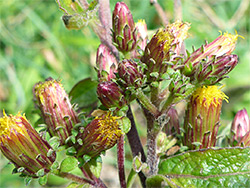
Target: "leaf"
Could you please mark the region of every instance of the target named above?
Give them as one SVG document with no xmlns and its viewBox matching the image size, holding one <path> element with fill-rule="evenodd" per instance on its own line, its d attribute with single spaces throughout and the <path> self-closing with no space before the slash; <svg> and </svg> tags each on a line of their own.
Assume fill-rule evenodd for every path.
<svg viewBox="0 0 250 188">
<path fill-rule="evenodd" d="M 78 1 L 68 0 L 56 0 L 57 3 L 60 9 L 66 13 L 66 14 L 70 14 L 79 13 L 83 12 L 83 9 Z"/>
<path fill-rule="evenodd" d="M 102 162 L 100 162 L 100 158 L 101 158 L 99 155 L 98 157 L 92 158 L 88 163 L 90 167 L 91 172 L 98 178 L 100 177 L 100 175 L 102 167 Z"/>
<path fill-rule="evenodd" d="M 95 81 L 93 81 L 89 78 L 88 78 L 78 82 L 71 90 L 69 94 L 69 95 L 71 98 L 71 102 L 73 103 L 77 103 L 79 108 L 86 110 L 90 109 L 91 110 L 90 108 L 93 108 L 93 105 L 98 101 L 96 92 L 97 86 L 98 83 Z"/>
<path fill-rule="evenodd" d="M 42 186 L 46 185 L 47 181 L 47 175 L 46 175 L 42 177 L 40 177 L 38 181 L 41 186 Z"/>
<path fill-rule="evenodd" d="M 78 160 L 74 157 L 68 157 L 64 159 L 61 164 L 60 168 L 60 172 L 69 172 L 74 169 L 78 166 Z"/>
<path fill-rule="evenodd" d="M 172 187 L 243 187 L 250 187 L 250 147 L 242 148 L 236 147 L 234 148 L 206 149 L 191 151 L 162 160 L 159 166 L 159 173 L 166 177 L 165 181 Z"/>
</svg>

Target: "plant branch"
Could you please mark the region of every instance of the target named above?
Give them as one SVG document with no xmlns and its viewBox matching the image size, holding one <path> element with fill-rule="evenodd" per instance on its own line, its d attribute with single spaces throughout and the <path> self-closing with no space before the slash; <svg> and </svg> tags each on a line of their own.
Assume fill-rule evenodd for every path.
<svg viewBox="0 0 250 188">
<path fill-rule="evenodd" d="M 137 89 L 137 94 L 136 92 L 137 97 L 142 105 L 152 114 L 153 114 L 153 116 L 157 118 L 160 114 L 159 110 L 156 107 L 150 100 L 143 92 L 141 88 Z"/>
<path fill-rule="evenodd" d="M 160 5 L 157 1 L 158 0 L 150 0 L 150 4 L 153 5 L 154 5 L 155 8 L 162 21 L 163 25 L 167 25 L 168 23 L 168 19 L 164 11 Z"/>
<path fill-rule="evenodd" d="M 147 175 L 156 175 L 157 173 L 158 163 L 159 161 L 156 150 L 156 139 L 159 132 L 154 126 L 155 124 L 155 119 L 154 117 L 147 109 L 143 108 L 144 114 L 146 118 L 147 122 L 147 163 L 149 167 L 149 174 Z"/>
<path fill-rule="evenodd" d="M 85 184 L 87 183 L 91 185 L 95 185 L 95 182 L 86 178 L 80 177 L 73 174 L 72 174 L 65 172 L 60 172 L 59 174 L 55 174 L 61 177 L 69 179 L 80 184 Z"/>
<path fill-rule="evenodd" d="M 119 177 L 121 188 L 126 188 L 126 181 L 125 174 L 124 163 L 125 159 L 124 146 L 124 135 L 122 135 L 117 144 L 117 155 L 118 165 Z"/>
<path fill-rule="evenodd" d="M 132 111 L 130 106 L 129 104 L 129 109 L 127 113 L 127 117 L 130 119 L 131 123 L 131 128 L 129 132 L 128 131 L 127 136 L 132 153 L 133 157 L 138 156 L 140 152 L 141 155 L 141 158 L 142 162 L 146 162 L 146 157 L 144 152 L 143 147 L 140 140 L 134 119 Z M 139 175 L 141 183 L 143 187 L 146 187 L 146 178 L 143 172 L 139 172 Z"/>
</svg>

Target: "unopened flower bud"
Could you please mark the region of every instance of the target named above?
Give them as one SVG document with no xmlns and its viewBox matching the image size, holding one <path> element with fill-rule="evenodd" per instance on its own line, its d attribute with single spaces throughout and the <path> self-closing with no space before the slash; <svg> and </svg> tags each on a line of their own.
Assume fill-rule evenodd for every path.
<svg viewBox="0 0 250 188">
<path fill-rule="evenodd" d="M 131 60 L 128 60 L 126 59 L 124 60 L 118 64 L 118 71 L 120 78 L 122 78 L 125 82 L 125 87 L 132 86 L 134 86 L 136 88 L 141 87 L 142 83 L 143 75 L 140 68 L 135 61 Z"/>
<path fill-rule="evenodd" d="M 118 2 L 117 4 L 116 2 L 115 8 L 113 12 L 112 25 L 113 23 L 113 41 L 116 45 L 117 49 L 122 52 L 128 52 L 132 50 L 136 47 L 137 39 L 137 37 L 135 25 L 132 14 L 131 13 L 126 4 L 122 2 Z"/>
<path fill-rule="evenodd" d="M 186 113 L 184 121 L 184 145 L 188 146 L 191 149 L 196 149 L 195 145 L 199 145 L 199 148 L 207 148 L 215 146 L 217 134 L 219 126 L 221 109 L 223 100 L 227 101 L 228 97 L 219 89 L 215 86 L 202 86 L 195 91 L 192 95 L 188 104 Z"/>
<path fill-rule="evenodd" d="M 225 55 L 214 59 L 206 63 L 200 63 L 201 69 L 198 69 L 195 74 L 194 77 L 191 77 L 191 81 L 200 82 L 200 83 L 203 82 L 210 84 L 215 84 L 222 80 L 228 73 L 232 71 L 237 64 L 238 62 L 238 56 L 236 55 Z"/>
<path fill-rule="evenodd" d="M 78 156 L 87 155 L 94 157 L 100 154 L 101 152 L 111 148 L 116 144 L 120 137 L 124 134 L 120 128 L 119 129 L 119 125 L 118 120 L 122 117 L 119 117 L 113 116 L 109 113 L 101 116 L 96 117 L 93 121 L 84 128 L 82 133 L 81 134 L 81 130 L 77 136 L 77 141 L 79 142 L 75 145 L 77 153 Z"/>
<path fill-rule="evenodd" d="M 75 124 L 79 123 L 78 117 L 71 104 L 67 94 L 64 89 L 60 82 L 50 78 L 46 81 L 37 83 L 34 87 L 34 94 L 39 104 L 39 107 L 41 111 L 46 124 L 48 127 L 49 134 L 52 136 L 59 136 L 61 145 L 65 144 L 66 139 L 71 135 L 71 131 L 74 125 Z"/>
<path fill-rule="evenodd" d="M 110 108 L 115 107 L 122 108 L 126 103 L 126 101 L 123 94 L 123 90 L 114 82 L 110 81 L 105 81 L 107 82 L 102 82 L 98 84 L 97 90 L 97 94 L 100 100 L 105 107 Z"/>
<path fill-rule="evenodd" d="M 233 146 L 234 144 L 234 142 L 239 143 L 239 142 L 250 130 L 250 120 L 248 115 L 246 109 L 244 109 L 237 112 L 232 123 L 231 130 L 231 142 Z"/>
<path fill-rule="evenodd" d="M 107 46 L 103 44 L 101 44 L 98 48 L 96 58 L 96 64 L 98 71 L 98 75 L 99 81 L 109 81 L 112 79 L 116 77 L 115 74 L 117 71 L 117 62 L 115 57 Z"/>
<path fill-rule="evenodd" d="M 239 36 L 238 34 L 234 35 L 228 33 L 224 33 L 224 34 L 220 36 L 212 42 L 208 44 L 203 45 L 203 46 L 191 54 L 189 58 L 184 62 L 184 66 L 181 71 L 184 75 L 189 76 L 193 74 L 199 67 L 199 62 L 207 58 L 209 59 L 215 56 L 230 55 L 233 51 L 234 50 L 236 45 L 237 39 Z"/>
<path fill-rule="evenodd" d="M 159 79 L 162 74 L 166 72 L 168 65 L 162 61 L 167 60 L 169 60 L 170 56 L 170 51 L 172 42 L 174 39 L 174 37 L 171 32 L 167 29 L 159 29 L 156 34 L 155 34 L 147 45 L 145 49 L 144 55 L 142 56 L 141 61 L 147 65 L 147 68 L 146 73 L 149 80 L 153 79 L 154 80 Z M 152 78 L 152 73 L 157 73 L 159 77 L 155 78 Z"/>
<path fill-rule="evenodd" d="M 4 156 L 10 160 L 14 164 L 16 168 L 23 168 L 21 172 L 23 175 L 27 175 L 33 177 L 37 177 L 40 175 L 36 174 L 38 171 L 43 169 L 45 174 L 49 172 L 51 166 L 55 160 L 56 156 L 55 152 L 53 151 L 48 142 L 43 139 L 30 124 L 24 115 L 22 115 L 19 113 L 15 116 L 11 115 L 7 116 L 4 111 L 3 113 L 4 117 L 0 118 L 0 148 Z M 50 155 L 47 154 L 50 152 Z"/>
</svg>

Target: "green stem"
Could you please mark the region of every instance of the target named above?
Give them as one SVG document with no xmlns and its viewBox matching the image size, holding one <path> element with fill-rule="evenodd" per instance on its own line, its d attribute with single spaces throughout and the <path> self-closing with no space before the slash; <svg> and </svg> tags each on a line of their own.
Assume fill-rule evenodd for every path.
<svg viewBox="0 0 250 188">
<path fill-rule="evenodd" d="M 152 86 L 150 87 L 151 89 L 151 100 L 153 104 L 157 107 L 159 107 L 160 103 L 159 96 L 159 88 L 157 87 Z"/>
<path fill-rule="evenodd" d="M 78 183 L 81 184 L 85 184 L 87 183 L 91 185 L 95 185 L 95 182 L 86 178 L 77 176 L 76 175 L 65 172 L 62 172 L 54 174 L 60 177 L 65 178 L 66 178 L 73 181 Z"/>
<path fill-rule="evenodd" d="M 138 89 L 137 90 L 137 97 L 140 101 L 143 106 L 152 114 L 153 114 L 154 117 L 158 117 L 160 114 L 159 110 L 156 107 L 150 100 L 143 92 L 141 88 L 140 88 Z"/>
</svg>

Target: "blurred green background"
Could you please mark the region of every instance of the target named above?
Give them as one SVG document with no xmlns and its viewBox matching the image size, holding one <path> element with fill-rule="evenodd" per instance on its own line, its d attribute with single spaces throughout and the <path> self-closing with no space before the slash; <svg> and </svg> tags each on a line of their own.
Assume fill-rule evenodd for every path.
<svg viewBox="0 0 250 188">
<path fill-rule="evenodd" d="M 97 48 L 100 43 L 99 40 L 90 28 L 86 27 L 80 31 L 66 29 L 61 19 L 63 12 L 60 11 L 54 0 L 0 0 L 0 110 L 4 109 L 8 113 L 15 114 L 19 111 L 25 112 L 28 118 L 31 122 L 35 122 L 39 117 L 34 112 L 32 88 L 35 83 L 42 81 L 49 77 L 57 78 L 61 79 L 66 91 L 70 91 L 74 84 L 83 79 L 89 77 L 96 78 L 96 74 L 94 69 L 95 61 L 95 53 Z M 245 107 L 250 114 L 250 18 L 250 11 L 249 0 L 182 0 L 182 9 L 183 21 L 191 22 L 190 36 L 186 41 L 186 48 L 191 51 L 193 45 L 196 48 L 200 47 L 206 40 L 210 42 L 220 35 L 219 31 L 234 33 L 236 29 L 240 35 L 244 36 L 244 40 L 239 38 L 235 52 L 239 57 L 239 65 L 229 74 L 230 78 L 222 82 L 225 84 L 224 91 L 230 98 L 230 103 L 224 105 L 222 113 L 222 125 L 227 126 L 232 120 L 237 111 Z M 139 19 L 145 19 L 149 30 L 153 31 L 161 26 L 161 22 L 154 7 L 150 5 L 149 0 L 126 0 L 127 5 L 131 9 L 135 22 Z M 0 188 L 24 187 L 23 179 L 11 174 L 13 166 L 8 164 L 6 159 L 0 155 Z M 174 20 L 174 5 L 173 0 L 158 0 L 160 4 L 166 12 L 167 16 L 171 22 Z M 61 186 L 65 187 L 61 181 L 52 177 L 48 185 L 49 187 Z M 29 187 L 39 187 L 38 183 L 34 181 Z M 111 10 L 113 10 L 116 0 L 111 0 Z M 114 166 L 114 160 L 107 160 L 110 164 Z"/>
</svg>

